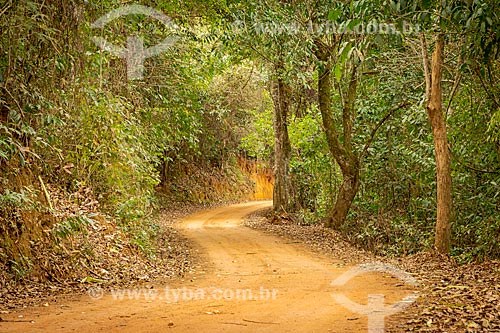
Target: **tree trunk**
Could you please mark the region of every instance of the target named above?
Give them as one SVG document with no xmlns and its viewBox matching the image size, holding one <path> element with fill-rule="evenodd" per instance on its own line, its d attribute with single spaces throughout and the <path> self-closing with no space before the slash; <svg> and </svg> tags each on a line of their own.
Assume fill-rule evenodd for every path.
<svg viewBox="0 0 500 333">
<path fill-rule="evenodd" d="M 345 221 L 347 217 L 349 211 L 359 188 L 360 183 L 359 168 L 355 163 L 354 166 L 350 168 L 349 174 L 343 173 L 343 182 L 338 194 L 336 200 L 333 210 L 330 211 L 328 216 L 325 222 L 325 226 L 336 229 L 340 229 L 340 228 Z"/>
<path fill-rule="evenodd" d="M 450 152 L 448 147 L 446 123 L 443 113 L 442 100 L 442 72 L 444 45 L 444 34 L 439 34 L 436 41 L 429 69 L 429 62 L 426 49 L 425 38 L 422 39 L 422 46 L 424 58 L 424 66 L 426 78 L 426 82 L 427 102 L 426 109 L 432 129 L 434 142 L 436 165 L 437 191 L 437 216 L 434 247 L 437 251 L 445 254 L 449 253 L 451 233 L 452 201 L 452 186 L 451 171 Z"/>
<path fill-rule="evenodd" d="M 330 56 L 326 46 L 317 40 L 317 57 L 323 64 L 319 67 L 318 80 L 318 91 L 319 107 L 322 117 L 323 125 L 330 152 L 340 167 L 343 177 L 343 182 L 336 199 L 334 207 L 328 214 L 325 224 L 328 227 L 339 229 L 345 221 L 350 208 L 359 188 L 360 180 L 360 162 L 358 157 L 352 147 L 351 140 L 352 116 L 354 112 L 354 102 L 356 97 L 357 77 L 357 68 L 353 66 L 347 95 L 343 107 L 343 124 L 344 136 L 349 136 L 344 138 L 344 144 L 340 141 L 331 109 L 331 73 Z"/>
<path fill-rule="evenodd" d="M 273 122 L 275 141 L 275 158 L 273 170 L 274 174 L 273 206 L 274 212 L 288 212 L 290 204 L 290 178 L 289 167 L 291 151 L 291 147 L 288 134 L 287 123 L 287 118 L 289 111 L 289 105 L 287 87 L 282 77 L 282 67 L 277 65 L 277 71 L 278 77 L 272 84 L 272 94 L 274 102 L 274 117 Z"/>
</svg>

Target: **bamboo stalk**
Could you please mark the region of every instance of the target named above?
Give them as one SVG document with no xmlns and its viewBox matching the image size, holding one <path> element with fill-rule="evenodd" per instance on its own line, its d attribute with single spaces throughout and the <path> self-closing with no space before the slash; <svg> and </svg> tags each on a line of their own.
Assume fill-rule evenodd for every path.
<svg viewBox="0 0 500 333">
<path fill-rule="evenodd" d="M 49 205 L 49 207 L 52 211 L 53 207 L 50 198 L 49 194 L 42 179 L 40 175 L 38 177 L 39 180 L 43 191 L 46 199 Z"/>
</svg>

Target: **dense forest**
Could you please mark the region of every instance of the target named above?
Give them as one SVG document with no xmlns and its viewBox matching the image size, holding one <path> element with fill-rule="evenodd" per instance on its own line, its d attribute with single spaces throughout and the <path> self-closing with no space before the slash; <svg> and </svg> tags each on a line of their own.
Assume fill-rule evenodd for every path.
<svg viewBox="0 0 500 333">
<path fill-rule="evenodd" d="M 443 0 L 271 1 L 267 0 L 145 1 L 136 4 L 118 0 L 4 0 L 0 5 L 0 261 L 2 286 L 14 286 L 32 281 L 57 281 L 94 276 L 103 261 L 97 258 L 97 243 L 109 244 L 113 229 L 113 251 L 130 251 L 146 261 L 158 261 L 166 244 L 161 228 L 161 211 L 179 207 L 273 198 L 271 222 L 303 226 L 322 225 L 335 231 L 347 243 L 380 256 L 398 257 L 426 251 L 448 256 L 462 264 L 500 259 L 500 3 L 494 0 Z M 272 196 L 260 193 L 272 185 Z"/>
</svg>

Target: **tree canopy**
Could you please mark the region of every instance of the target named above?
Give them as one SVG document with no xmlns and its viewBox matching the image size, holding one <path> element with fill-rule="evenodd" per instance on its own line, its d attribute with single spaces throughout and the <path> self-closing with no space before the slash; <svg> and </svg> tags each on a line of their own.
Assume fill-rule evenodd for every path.
<svg viewBox="0 0 500 333">
<path fill-rule="evenodd" d="M 347 239 L 379 254 L 396 255 L 434 249 L 466 261 L 500 257 L 500 107 L 499 86 L 500 26 L 497 0 L 391 1 L 265 1 L 261 0 L 219 1 L 145 1 L 141 4 L 167 16 L 171 25 L 141 13 L 122 15 L 96 28 L 92 23 L 123 4 L 118 1 L 6 1 L 0 8 L 0 247 L 0 260 L 18 279 L 31 273 L 36 265 L 31 259 L 39 246 L 33 239 L 49 239 L 54 248 L 62 250 L 69 234 L 81 232 L 100 215 L 110 219 L 131 236 L 135 245 L 147 253 L 157 225 L 151 213 L 163 205 L 181 201 L 211 201 L 247 198 L 252 182 L 241 166 L 250 161 L 260 170 L 273 170 L 275 214 L 303 224 L 322 223 L 339 231 Z M 139 37 L 144 48 L 149 48 L 171 37 L 172 43 L 157 55 L 145 58 L 141 79 L 130 80 L 130 59 L 95 44 L 97 36 L 121 48 L 132 47 Z M 87 206 L 90 210 L 59 211 L 53 193 Z M 87 199 L 75 199 L 75 193 L 84 193 Z"/>
</svg>

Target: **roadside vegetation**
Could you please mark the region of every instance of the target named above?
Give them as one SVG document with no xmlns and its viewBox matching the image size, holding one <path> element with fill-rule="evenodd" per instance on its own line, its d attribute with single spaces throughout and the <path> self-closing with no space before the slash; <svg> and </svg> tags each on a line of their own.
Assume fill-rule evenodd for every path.
<svg viewBox="0 0 500 333">
<path fill-rule="evenodd" d="M 302 225 L 323 224 L 337 231 L 348 241 L 382 256 L 398 256 L 433 250 L 464 263 L 500 258 L 500 189 L 499 4 L 494 0 L 455 1 L 260 1 L 144 1 L 140 3 L 166 14 L 175 24 L 167 26 L 146 15 L 126 15 L 111 21 L 102 29 L 92 29 L 92 23 L 121 4 L 117 1 L 7 1 L 0 5 L 0 243 L 0 275 L 2 286 L 35 281 L 88 281 L 106 276 L 106 254 L 128 251 L 148 262 L 156 262 L 167 245 L 159 213 L 163 207 L 254 199 L 255 178 L 274 182 L 274 218 Z M 128 37 L 139 33 L 147 48 L 175 35 L 177 41 L 164 52 L 145 61 L 143 80 L 128 80 L 127 61 L 97 47 L 92 38 L 99 35 L 116 45 L 126 46 Z M 391 32 L 350 33 L 356 28 L 390 26 Z M 97 244 L 106 244 L 99 252 Z"/>
</svg>

